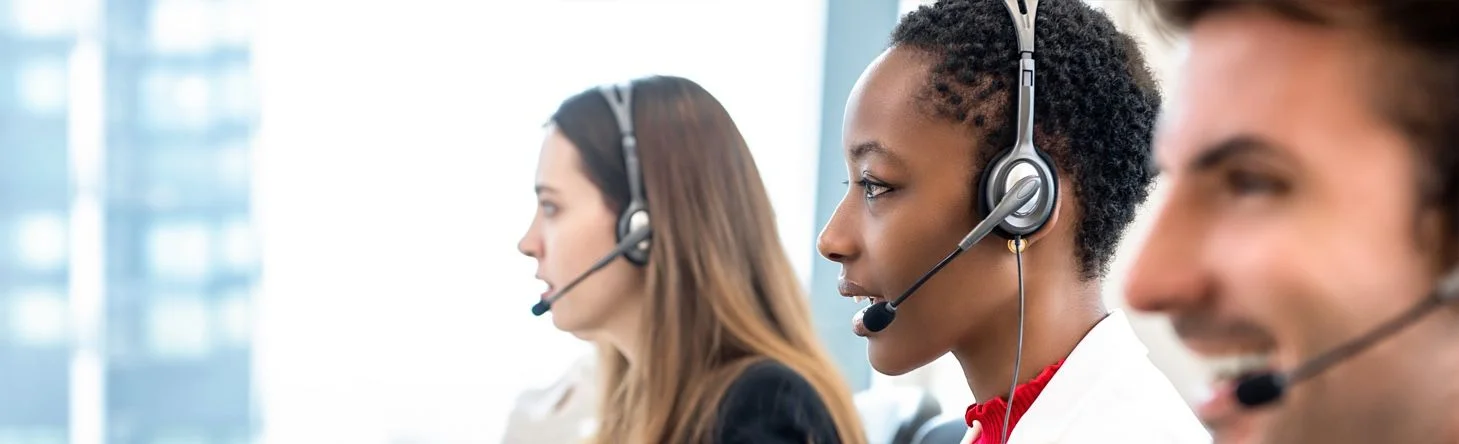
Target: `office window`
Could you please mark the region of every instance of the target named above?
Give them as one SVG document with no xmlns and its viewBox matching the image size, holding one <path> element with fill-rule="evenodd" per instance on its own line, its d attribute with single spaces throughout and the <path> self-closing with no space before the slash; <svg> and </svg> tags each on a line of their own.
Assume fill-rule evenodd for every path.
<svg viewBox="0 0 1459 444">
<path fill-rule="evenodd" d="M 251 166 L 251 159 L 250 140 L 244 139 L 227 141 L 213 149 L 213 168 L 216 174 L 217 185 L 221 187 L 219 193 L 227 195 L 244 196 L 249 193 L 250 179 L 252 173 Z"/>
<path fill-rule="evenodd" d="M 250 272 L 258 261 L 256 246 L 257 242 L 253 230 L 248 221 L 244 220 L 233 220 L 224 224 L 219 231 L 218 239 L 221 263 L 228 271 L 245 273 Z"/>
<path fill-rule="evenodd" d="M 59 214 L 45 213 L 33 213 L 20 216 L 16 222 L 15 238 L 16 252 L 19 260 L 17 266 L 35 272 L 45 272 L 63 268 L 67 259 L 67 230 L 66 221 Z"/>
<path fill-rule="evenodd" d="M 251 40 L 254 31 L 253 26 L 257 17 L 254 12 L 255 4 L 245 0 L 216 0 L 217 16 L 222 19 L 215 25 L 215 30 L 219 44 L 233 46 L 247 46 Z"/>
<path fill-rule="evenodd" d="M 147 254 L 150 274 L 159 279 L 188 282 L 203 282 L 214 268 L 213 263 L 213 245 L 211 233 L 207 226 L 201 222 L 180 221 L 163 223 L 153 226 L 148 235 Z"/>
<path fill-rule="evenodd" d="M 43 115 L 56 115 L 66 111 L 67 93 L 67 78 L 68 74 L 65 60 L 58 56 L 34 58 L 24 61 L 20 67 L 16 84 L 16 92 L 20 99 L 21 106 L 30 112 Z"/>
<path fill-rule="evenodd" d="M 231 119 L 247 121 L 252 117 L 255 111 L 254 106 L 255 93 L 252 74 L 248 66 L 240 65 L 229 66 L 222 70 L 215 83 L 218 111 L 222 116 Z"/>
<path fill-rule="evenodd" d="M 22 287 L 12 292 L 8 302 L 9 341 L 12 346 L 38 348 L 65 348 L 67 337 L 67 319 L 66 296 L 60 289 L 51 287 Z"/>
<path fill-rule="evenodd" d="M 54 427 L 46 427 L 0 426 L 0 444 L 67 444 L 66 430 Z"/>
<path fill-rule="evenodd" d="M 68 156 L 70 53 L 74 40 L 75 15 L 71 0 L 0 0 L 0 443 L 48 444 L 69 442 L 70 413 L 70 340 L 69 309 L 70 248 L 68 232 L 71 187 Z"/>
<path fill-rule="evenodd" d="M 207 302 L 196 295 L 162 295 L 151 300 L 146 319 L 146 335 L 147 353 L 158 361 L 189 360 L 204 357 L 211 352 L 212 344 L 212 320 Z"/>
<path fill-rule="evenodd" d="M 221 296 L 215 304 L 213 324 L 217 326 L 216 335 L 218 343 L 222 346 L 245 347 L 252 343 L 253 319 L 251 303 L 252 297 L 249 291 L 243 290 L 227 292 Z"/>
<path fill-rule="evenodd" d="M 11 22 L 9 25 L 13 31 L 27 38 L 61 38 L 68 37 L 74 30 L 76 18 L 74 14 L 76 9 L 74 0 L 9 0 Z"/>
<path fill-rule="evenodd" d="M 108 268 L 108 327 L 111 337 L 105 411 L 108 443 L 250 443 L 258 429 L 252 372 L 253 341 L 238 337 L 251 334 L 247 320 L 258 267 L 252 225 L 250 159 L 256 109 L 252 96 L 251 17 L 245 15 L 254 7 L 251 0 L 107 0 L 108 47 L 106 108 L 114 114 L 107 121 L 108 191 L 107 254 L 114 261 Z"/>
<path fill-rule="evenodd" d="M 167 69 L 159 69 L 147 75 L 142 86 L 143 92 L 142 102 L 149 129 L 161 132 L 189 130 L 200 131 L 213 123 L 213 97 L 215 93 L 210 77 L 204 73 Z"/>
<path fill-rule="evenodd" d="M 152 50 L 160 54 L 169 54 L 204 53 L 211 49 L 215 42 L 214 23 L 217 18 L 216 2 L 203 0 L 159 0 L 152 4 L 149 29 Z"/>
</svg>

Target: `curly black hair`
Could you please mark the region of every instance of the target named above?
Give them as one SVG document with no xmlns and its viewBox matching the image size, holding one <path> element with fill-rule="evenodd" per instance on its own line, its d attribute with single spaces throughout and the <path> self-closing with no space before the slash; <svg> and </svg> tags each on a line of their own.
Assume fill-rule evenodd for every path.
<svg viewBox="0 0 1459 444">
<path fill-rule="evenodd" d="M 1091 280 L 1103 277 L 1126 227 L 1133 221 L 1138 206 L 1147 199 L 1154 177 L 1151 148 L 1153 131 L 1162 98 L 1135 40 L 1117 30 L 1108 17 L 1079 0 L 1041 0 L 1037 6 L 1035 48 L 1038 73 L 1035 101 L 1035 143 L 1052 158 L 1059 175 L 1071 179 L 1080 214 L 1075 241 L 1082 279 Z M 934 59 L 928 83 L 918 99 L 932 116 L 968 125 L 981 140 L 976 165 L 986 165 L 999 152 L 1015 144 L 1015 128 L 1018 46 L 1012 19 L 1002 0 L 945 0 L 906 14 L 892 34 L 891 47 L 917 48 Z"/>
</svg>

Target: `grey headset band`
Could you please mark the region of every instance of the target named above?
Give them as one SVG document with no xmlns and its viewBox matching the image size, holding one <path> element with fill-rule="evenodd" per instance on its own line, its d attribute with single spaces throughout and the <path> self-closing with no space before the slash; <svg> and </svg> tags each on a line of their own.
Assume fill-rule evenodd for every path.
<svg viewBox="0 0 1459 444">
<path fill-rule="evenodd" d="M 632 88 L 630 83 L 601 85 L 599 91 L 604 95 L 613 113 L 620 132 L 625 137 L 633 137 L 632 116 Z"/>
<path fill-rule="evenodd" d="M 1036 69 L 1033 57 L 1035 45 L 1035 28 L 1037 1 L 1015 0 L 1004 0 L 1014 24 L 1020 51 L 1018 82 L 1018 107 L 1015 148 L 1022 155 L 1030 156 L 1035 155 L 1033 147 L 1033 137 L 1034 103 Z"/>
<path fill-rule="evenodd" d="M 624 159 L 630 190 L 631 208 L 638 209 L 643 209 L 643 194 L 640 167 L 632 118 L 632 84 L 627 82 L 620 84 L 604 85 L 599 87 L 614 115 L 622 137 Z"/>
<path fill-rule="evenodd" d="M 1035 42 L 1035 28 L 1036 12 L 1038 4 L 1036 0 L 1031 2 L 1024 0 L 1005 0 L 1006 4 L 1014 23 L 1020 52 L 1026 54 L 1034 52 Z"/>
</svg>

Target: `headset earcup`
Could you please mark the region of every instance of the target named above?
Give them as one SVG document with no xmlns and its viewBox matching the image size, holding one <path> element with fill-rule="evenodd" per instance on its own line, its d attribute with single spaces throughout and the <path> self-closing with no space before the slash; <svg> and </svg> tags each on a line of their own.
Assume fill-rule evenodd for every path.
<svg viewBox="0 0 1459 444">
<path fill-rule="evenodd" d="M 631 205 L 622 214 L 619 219 L 616 242 L 622 242 L 635 229 L 641 227 L 646 228 L 651 227 L 647 211 Z M 651 246 L 652 234 L 649 238 L 641 243 L 642 247 L 629 249 L 622 255 L 631 263 L 641 266 L 647 263 Z M 640 219 L 635 222 L 635 218 Z"/>
<path fill-rule="evenodd" d="M 1043 219 L 1033 231 L 1023 236 L 1027 237 L 1037 233 L 1042 230 L 1053 217 L 1053 212 L 1058 211 L 1058 200 L 1060 192 L 1058 172 L 1056 165 L 1046 152 L 1040 149 L 1035 149 L 1034 152 L 1043 162 L 1046 167 L 1050 182 L 1050 186 L 1046 188 L 1048 192 L 1048 196 L 1052 201 L 1050 206 L 1049 215 Z M 1010 236 L 1005 237 L 1011 240 L 1014 236 Z"/>
<path fill-rule="evenodd" d="M 1014 146 L 1001 151 L 991 159 L 979 174 L 978 181 L 978 188 L 976 197 L 979 219 L 987 217 L 1000 196 L 996 195 L 989 182 L 1001 168 L 1006 168 L 1007 159 L 1014 151 Z M 1047 188 L 1049 197 L 1053 200 L 1050 211 L 1057 211 L 1057 201 L 1060 190 L 1056 165 L 1045 151 L 1038 149 L 1033 150 L 1047 168 L 1047 172 L 1052 184 Z M 1008 231 L 1000 224 L 992 232 L 1005 239 L 1012 240 L 1017 236 Z M 1051 214 L 1040 222 L 1038 227 L 1023 236 L 1028 236 L 1038 232 L 1052 216 Z"/>
<path fill-rule="evenodd" d="M 989 180 L 1006 157 L 1011 154 L 1013 147 L 1001 151 L 989 160 L 978 176 L 975 198 L 977 211 L 976 215 L 979 220 L 987 217 L 991 212 L 996 200 L 993 190 L 989 188 Z M 994 228 L 994 233 L 1001 237 L 1012 239 L 1012 235 L 1004 230 L 1001 225 Z"/>
</svg>

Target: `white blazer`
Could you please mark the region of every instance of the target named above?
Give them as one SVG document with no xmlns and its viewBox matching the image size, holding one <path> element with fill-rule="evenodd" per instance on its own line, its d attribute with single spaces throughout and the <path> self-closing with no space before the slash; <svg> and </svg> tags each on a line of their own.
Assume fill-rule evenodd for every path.
<svg viewBox="0 0 1459 444">
<path fill-rule="evenodd" d="M 1206 444 L 1212 442 L 1211 436 L 1164 374 L 1160 372 L 1148 358 L 1146 348 L 1135 334 L 1123 312 L 1116 309 L 1093 328 L 1076 346 L 1014 428 L 1008 441 L 1012 444 L 1148 443 L 1153 444 Z"/>
<path fill-rule="evenodd" d="M 596 428 L 596 416 L 598 395 L 597 364 L 595 354 L 589 353 L 576 361 L 558 380 L 548 387 L 527 389 L 518 396 L 508 420 L 506 431 L 501 443 L 506 444 L 575 444 L 585 442 Z"/>
</svg>

